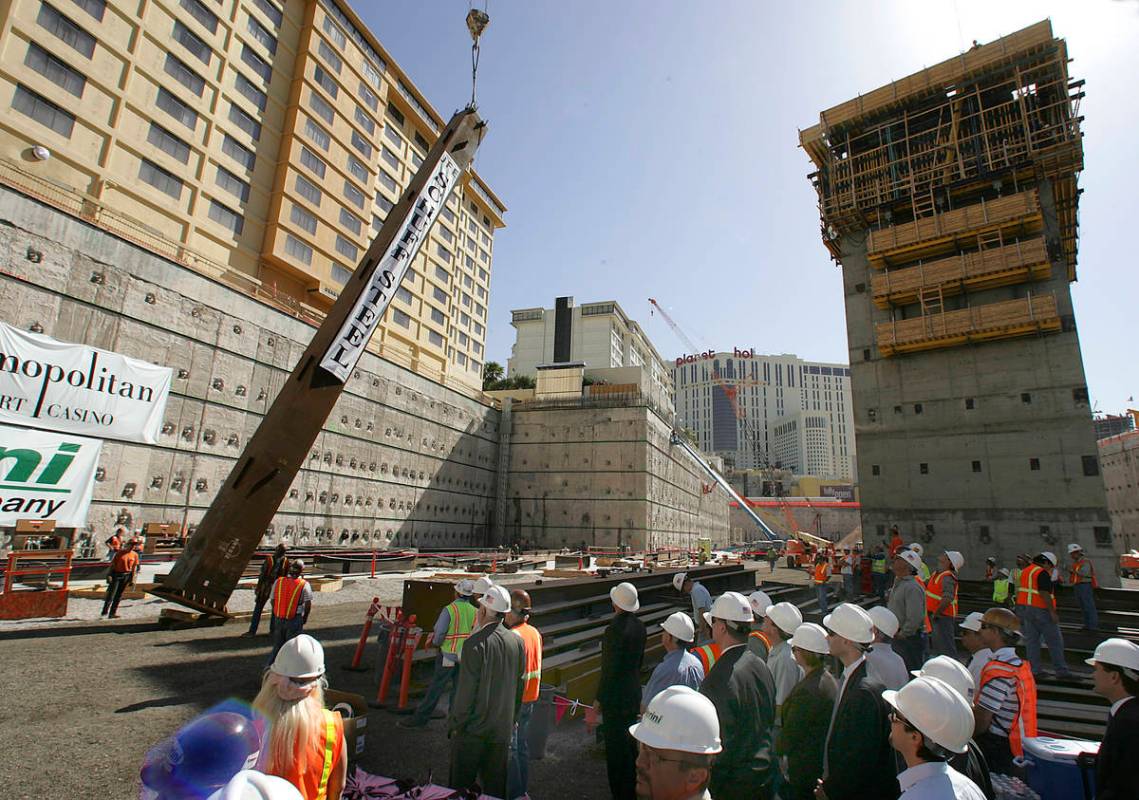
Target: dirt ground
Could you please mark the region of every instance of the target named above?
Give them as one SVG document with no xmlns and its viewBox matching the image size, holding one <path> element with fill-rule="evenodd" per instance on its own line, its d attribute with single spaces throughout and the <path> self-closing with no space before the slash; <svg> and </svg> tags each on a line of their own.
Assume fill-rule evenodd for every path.
<svg viewBox="0 0 1139 800">
<path fill-rule="evenodd" d="M 249 624 L 238 620 L 219 627 L 175 631 L 160 629 L 151 617 L 0 631 L 0 784 L 9 798 L 137 798 L 139 768 L 145 751 L 206 708 L 231 696 L 250 702 L 256 694 L 270 646 L 267 633 L 252 639 L 238 637 Z M 438 782 L 446 782 L 448 752 L 444 720 L 434 720 L 426 729 L 406 730 L 395 727 L 396 714 L 372 709 L 369 718 L 366 749 L 357 763 L 371 773 L 426 781 L 433 773 Z M 605 797 L 608 792 L 602 751 L 590 743 L 580 716 L 554 727 L 546 758 L 531 765 L 531 795 L 537 798 Z M 319 598 L 307 630 L 325 645 L 331 687 L 374 697 L 373 674 L 344 671 L 354 652 L 367 606 L 366 601 L 319 605 Z M 369 645 L 368 664 L 375 648 Z"/>
</svg>

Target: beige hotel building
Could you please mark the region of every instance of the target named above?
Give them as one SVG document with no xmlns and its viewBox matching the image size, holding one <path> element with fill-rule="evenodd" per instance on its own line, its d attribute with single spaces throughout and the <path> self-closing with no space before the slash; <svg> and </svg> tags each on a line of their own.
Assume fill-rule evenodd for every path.
<svg viewBox="0 0 1139 800">
<path fill-rule="evenodd" d="M 247 293 L 314 321 L 328 309 L 445 123 L 344 1 L 309 0 L 0 0 L 0 181 Z M 505 207 L 473 171 L 460 185 L 389 310 L 372 345 L 383 357 L 459 389 L 481 386 L 494 232 L 503 226 Z"/>
</svg>

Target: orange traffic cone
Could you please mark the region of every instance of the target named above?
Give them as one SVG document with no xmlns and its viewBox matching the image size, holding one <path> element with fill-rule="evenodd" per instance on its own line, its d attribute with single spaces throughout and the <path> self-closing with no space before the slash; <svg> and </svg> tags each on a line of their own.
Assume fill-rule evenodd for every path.
<svg viewBox="0 0 1139 800">
<path fill-rule="evenodd" d="M 579 557 L 579 564 L 578 568 L 579 572 L 584 570 L 583 559 L 580 555 Z"/>
<path fill-rule="evenodd" d="M 496 563 L 496 559 L 492 559 L 491 569 L 491 573 L 495 573 L 497 572 Z"/>
</svg>

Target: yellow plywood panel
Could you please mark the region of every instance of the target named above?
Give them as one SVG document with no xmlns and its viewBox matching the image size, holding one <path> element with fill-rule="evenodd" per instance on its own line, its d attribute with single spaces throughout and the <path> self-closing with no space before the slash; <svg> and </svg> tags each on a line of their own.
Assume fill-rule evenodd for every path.
<svg viewBox="0 0 1139 800">
<path fill-rule="evenodd" d="M 879 351 L 884 356 L 955 346 L 966 343 L 1026 335 L 1043 331 L 1058 331 L 1061 326 L 1055 297 L 1050 294 L 988 304 L 910 319 L 881 323 L 876 326 Z"/>
</svg>

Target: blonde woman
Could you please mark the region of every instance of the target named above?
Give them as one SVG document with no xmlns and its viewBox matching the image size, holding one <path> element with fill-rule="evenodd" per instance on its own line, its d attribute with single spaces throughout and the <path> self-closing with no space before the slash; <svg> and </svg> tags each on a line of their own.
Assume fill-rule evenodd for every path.
<svg viewBox="0 0 1139 800">
<path fill-rule="evenodd" d="M 264 716 L 269 726 L 258 769 L 268 774 L 279 776 L 296 786 L 305 800 L 339 800 L 346 781 L 347 753 L 341 716 L 324 708 L 325 669 L 323 648 L 313 637 L 301 634 L 283 645 L 264 677 L 262 686 L 253 707 Z"/>
</svg>

